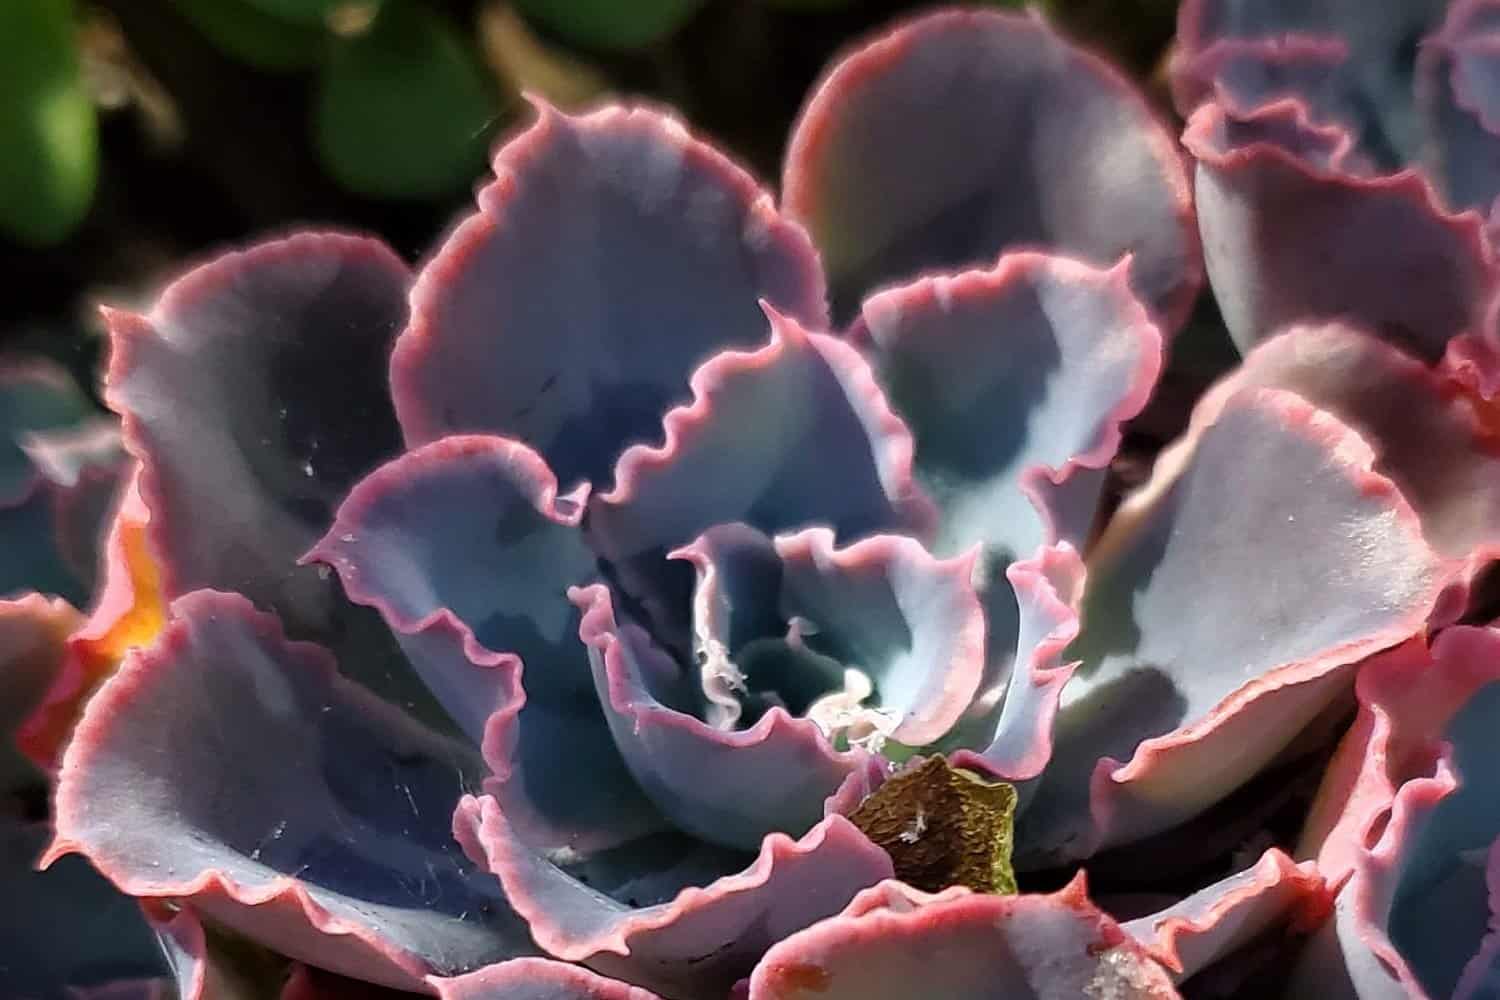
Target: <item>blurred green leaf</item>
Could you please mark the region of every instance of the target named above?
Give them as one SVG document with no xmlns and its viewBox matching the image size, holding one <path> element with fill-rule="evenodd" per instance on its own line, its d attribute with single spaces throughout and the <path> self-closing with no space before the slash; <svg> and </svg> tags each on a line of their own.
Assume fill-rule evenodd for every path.
<svg viewBox="0 0 1500 1000">
<path fill-rule="evenodd" d="M 249 3 L 267 15 L 285 20 L 309 23 L 323 23 L 336 8 L 348 5 L 349 0 L 248 0 Z"/>
<path fill-rule="evenodd" d="M 270 14 L 249 0 L 173 0 L 175 7 L 210 41 L 232 57 L 258 69 L 274 72 L 285 72 L 309 68 L 319 62 L 327 41 L 327 30 L 321 23 L 313 24 L 290 20 Z"/>
<path fill-rule="evenodd" d="M 98 173 L 97 117 L 82 79 L 70 0 L 0 0 L 0 183 L 0 228 L 27 243 L 41 246 L 62 241 L 84 217 L 91 201 Z"/>
<path fill-rule="evenodd" d="M 408 0 L 390 0 L 366 32 L 334 43 L 323 77 L 315 117 L 316 145 L 326 168 L 335 179 L 355 193 L 377 198 L 438 198 L 470 182 L 483 168 L 490 138 L 503 108 L 476 54 L 442 17 Z"/>
<path fill-rule="evenodd" d="M 631 49 L 647 46 L 675 32 L 704 4 L 705 0 L 515 0 L 514 5 L 529 19 L 555 32 L 570 41 L 587 47 L 605 49 Z"/>
</svg>

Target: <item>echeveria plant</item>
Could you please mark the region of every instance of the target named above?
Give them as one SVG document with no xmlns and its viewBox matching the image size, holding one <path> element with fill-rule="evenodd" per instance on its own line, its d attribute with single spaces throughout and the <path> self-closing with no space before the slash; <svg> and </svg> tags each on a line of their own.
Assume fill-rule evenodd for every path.
<svg viewBox="0 0 1500 1000">
<path fill-rule="evenodd" d="M 184 995 L 372 996 L 387 988 L 458 998 L 897 998 L 1268 996 L 1483 996 L 1495 992 L 1496 798 L 1483 782 L 1498 641 L 1482 622 L 1500 512 L 1493 252 L 1483 220 L 1392 159 L 1403 111 L 1380 83 L 1407 35 L 1334 2 L 1304 4 L 1319 35 L 1298 36 L 1276 3 L 1187 2 L 1175 86 L 1191 115 L 1182 148 L 1127 80 L 1029 14 L 943 12 L 900 25 L 838 63 L 808 101 L 790 142 L 780 200 L 664 111 L 617 105 L 575 117 L 538 103 L 533 125 L 501 146 L 477 205 L 416 273 L 372 238 L 298 234 L 208 261 L 168 286 L 147 313 L 107 310 L 112 352 L 104 390 L 136 468 L 116 507 L 93 611 L 65 642 L 50 630 L 51 684 L 18 730 L 24 749 L 56 777 L 47 863 L 81 853 L 156 926 Z M 1128 484 L 1115 458 L 1174 350 L 1191 351 L 1219 316 L 1247 356 L 1204 395 L 1142 483 Z M 1313 114 L 1303 53 L 1338 67 L 1320 82 L 1362 117 Z M 1459 0 L 1424 59 L 1490 7 Z M 1360 703 L 1308 812 L 1295 777 L 1317 773 Z M 31 598 L 10 607 L 17 619 L 72 613 Z M 1290 983 L 1263 979 L 1307 936 Z M 1463 87 L 1482 91 L 1484 46 Z"/>
</svg>

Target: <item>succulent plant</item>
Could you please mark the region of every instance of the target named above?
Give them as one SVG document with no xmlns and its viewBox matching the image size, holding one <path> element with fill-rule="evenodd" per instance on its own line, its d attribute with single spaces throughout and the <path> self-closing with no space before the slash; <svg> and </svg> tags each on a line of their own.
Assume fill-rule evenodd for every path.
<svg viewBox="0 0 1500 1000">
<path fill-rule="evenodd" d="M 1395 23 L 1312 3 L 1305 23 L 1348 38 L 1292 35 L 1278 5 L 1187 0 L 1174 86 L 1188 111 L 1187 158 L 1132 84 L 1033 15 L 954 10 L 906 22 L 839 61 L 807 102 L 790 142 L 780 200 L 665 111 L 612 105 L 576 117 L 537 103 L 534 124 L 500 146 L 477 205 L 417 272 L 367 236 L 306 232 L 215 258 L 168 285 L 147 313 L 107 310 L 112 349 L 104 390 L 135 466 L 115 512 L 89 617 L 48 632 L 52 682 L 18 728 L 22 747 L 56 776 L 47 864 L 81 853 L 156 926 L 183 994 L 329 996 L 421 991 L 451 998 L 1172 997 L 1180 995 L 1481 996 L 1494 991 L 1497 814 L 1482 782 L 1497 637 L 1483 626 L 1500 506 L 1493 254 L 1484 220 L 1377 145 L 1404 121 L 1375 68 L 1409 55 Z M 1133 487 L 1115 460 L 1174 352 L 1190 352 L 1220 315 L 1245 358 L 1198 399 L 1181 434 Z M 1297 949 L 1295 978 L 1269 987 L 1263 977 Z M 1489 7 L 1460 0 L 1439 33 Z M 1288 807 L 1304 820 L 1300 844 L 1281 832 Z M 1307 52 L 1339 71 L 1304 74 Z"/>
</svg>

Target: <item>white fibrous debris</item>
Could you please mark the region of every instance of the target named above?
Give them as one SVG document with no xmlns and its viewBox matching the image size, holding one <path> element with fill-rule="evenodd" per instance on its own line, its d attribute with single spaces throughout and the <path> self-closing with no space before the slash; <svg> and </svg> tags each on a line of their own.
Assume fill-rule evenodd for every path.
<svg viewBox="0 0 1500 1000">
<path fill-rule="evenodd" d="M 867 707 L 862 704 L 873 692 L 873 684 L 863 671 L 847 667 L 844 672 L 844 689 L 822 696 L 809 706 L 806 715 L 832 743 L 842 735 L 850 746 L 861 748 L 871 753 L 878 753 L 901 721 L 896 713 L 876 707 Z"/>
<path fill-rule="evenodd" d="M 911 825 L 898 834 L 898 838 L 902 843 L 912 844 L 918 841 L 927 828 L 927 819 L 924 811 L 919 805 Z"/>
<path fill-rule="evenodd" d="M 1160 976 L 1153 974 L 1155 969 L 1145 966 L 1140 958 L 1126 947 L 1115 947 L 1099 955 L 1097 968 L 1084 990 L 1085 995 L 1093 1000 L 1152 1000 L 1161 994 L 1156 988 Z"/>
<path fill-rule="evenodd" d="M 747 692 L 746 677 L 729 658 L 728 651 L 723 643 L 711 637 L 700 636 L 696 644 L 702 690 L 708 702 L 705 719 L 709 725 L 722 730 L 731 730 L 739 720 L 742 709 L 738 695 Z"/>
</svg>

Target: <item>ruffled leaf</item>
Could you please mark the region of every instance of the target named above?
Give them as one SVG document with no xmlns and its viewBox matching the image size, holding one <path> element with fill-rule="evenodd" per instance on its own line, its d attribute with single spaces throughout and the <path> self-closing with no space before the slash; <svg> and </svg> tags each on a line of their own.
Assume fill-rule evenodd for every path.
<svg viewBox="0 0 1500 1000">
<path fill-rule="evenodd" d="M 1231 395 L 1248 386 L 1288 389 L 1351 426 L 1374 448 L 1377 470 L 1398 485 L 1421 519 L 1424 535 L 1436 551 L 1449 558 L 1485 561 L 1500 541 L 1500 456 L 1495 451 L 1496 435 L 1484 415 L 1486 406 L 1464 393 L 1454 393 L 1452 383 L 1441 374 L 1378 339 L 1345 326 L 1296 327 L 1256 346 L 1232 375 L 1215 387 L 1200 405 L 1194 421 L 1205 423 Z"/>
<path fill-rule="evenodd" d="M 990 1000 L 996 996 L 1024 1000 L 1075 1000 L 1080 997 L 1170 1000 L 1178 996 L 1164 970 L 1118 924 L 1088 901 L 1082 875 L 1053 895 L 994 896 L 955 888 L 932 896 L 892 881 L 862 892 L 843 913 L 779 943 L 768 952 L 751 977 L 748 1000 L 902 1000 L 915 996 L 939 996 L 949 1000 Z"/>
<path fill-rule="evenodd" d="M 313 568 L 297 569 L 294 562 L 327 528 L 336 504 L 359 477 L 399 448 L 398 430 L 384 387 L 385 359 L 406 315 L 407 270 L 389 250 L 374 240 L 331 234 L 305 234 L 220 257 L 171 284 L 148 315 L 109 312 L 112 349 L 106 396 L 124 419 L 127 446 L 143 462 L 140 489 L 149 510 L 152 549 L 161 557 L 162 586 L 170 598 L 203 587 L 237 591 L 280 612 L 293 628 L 324 628 L 337 605 L 331 586 Z"/>
<path fill-rule="evenodd" d="M 1331 0 L 1297 0 L 1293 2 L 1267 2 L 1263 0 L 1184 0 L 1178 11 L 1178 67 L 1191 66 L 1194 59 L 1213 45 L 1228 40 L 1281 40 L 1308 36 L 1337 40 L 1347 48 L 1346 64 L 1341 70 L 1341 105 L 1358 112 L 1355 132 L 1362 150 L 1375 157 L 1384 168 L 1394 168 L 1414 156 L 1418 133 L 1412 98 L 1414 75 L 1419 43 L 1439 24 L 1449 0 L 1409 0 L 1371 5 Z M 1180 106 L 1184 116 L 1192 109 Z"/>
<path fill-rule="evenodd" d="M 440 1000 L 661 1000 L 658 996 L 645 990 L 605 978 L 580 967 L 544 959 L 528 958 L 509 961 L 457 978 L 428 980 L 436 988 Z"/>
<path fill-rule="evenodd" d="M 1349 428 L 1286 392 L 1248 388 L 1225 402 L 1211 424 L 1159 459 L 1152 483 L 1118 513 L 1092 555 L 1081 634 L 1068 652 L 1083 662 L 1064 691 L 1055 726 L 1053 758 L 1017 829 L 1022 863 L 1066 861 L 1161 831 L 1196 814 L 1254 775 L 1351 684 L 1354 662 L 1418 633 L 1452 570 L 1423 540 L 1417 516 L 1389 481 L 1371 470 L 1375 455 Z"/>
<path fill-rule="evenodd" d="M 455 436 L 409 452 L 362 480 L 344 503 L 327 535 L 306 557 L 335 567 L 351 599 L 378 608 L 419 669 L 428 668 L 422 679 L 476 744 L 482 742 L 494 775 L 485 785 L 534 842 L 556 847 L 625 839 L 661 824 L 659 815 L 640 795 L 621 760 L 596 699 L 587 650 L 578 638 L 579 614 L 567 600 L 568 588 L 594 578 L 594 558 L 578 532 L 588 488 L 563 495 L 540 457 L 518 442 L 497 437 Z M 484 668 L 455 657 L 422 655 L 423 635 L 449 615 L 501 660 Z"/>
<path fill-rule="evenodd" d="M 731 863 L 737 854 L 654 838 L 588 859 L 560 859 L 570 872 L 521 844 L 493 799 L 463 799 L 454 818 L 454 832 L 472 858 L 498 877 L 510 901 L 525 918 L 538 944 L 556 957 L 584 963 L 604 973 L 680 999 L 725 995 L 772 943 L 839 911 L 862 889 L 891 876 L 891 860 L 842 816 L 829 817 L 796 842 L 782 833 L 769 836 L 748 868 L 718 877 L 710 873 Z"/>
<path fill-rule="evenodd" d="M 412 320 L 391 361 L 392 391 L 408 445 L 419 445 L 457 431 L 489 432 L 517 438 L 539 452 L 565 485 L 584 479 L 599 485 L 610 483 L 614 461 L 626 446 L 658 437 L 660 415 L 687 396 L 689 373 L 717 351 L 751 346 L 765 337 L 761 298 L 816 328 L 825 320 L 822 279 L 805 233 L 778 216 L 769 197 L 747 174 L 670 118 L 650 110 L 610 107 L 576 119 L 541 104 L 536 124 L 501 148 L 495 159 L 496 180 L 479 192 L 480 211 L 462 224 L 424 270 L 412 295 Z"/>
<path fill-rule="evenodd" d="M 1022 785 L 1023 801 L 1033 789 L 1032 781 L 1042 774 L 1052 754 L 1053 722 L 1062 693 L 1077 663 L 1068 660 L 1067 649 L 1079 632 L 1078 610 L 1084 589 L 1085 569 L 1075 550 L 1065 544 L 1041 550 L 1034 558 L 1010 565 L 1005 573 L 1018 605 L 1014 648 L 1005 659 L 993 654 L 978 694 L 960 728 L 952 763 Z M 990 642 L 1001 639 L 992 633 Z"/>
<path fill-rule="evenodd" d="M 1418 58 L 1417 97 L 1423 131 L 1423 160 L 1454 209 L 1473 208 L 1488 216 L 1500 191 L 1500 5 L 1490 0 L 1461 0 L 1452 4 L 1440 30 L 1425 40 Z"/>
<path fill-rule="evenodd" d="M 1156 913 L 1126 923 L 1122 926 L 1169 968 L 1178 982 L 1186 980 L 1276 927 L 1305 932 L 1316 928 L 1331 911 L 1333 892 L 1310 861 L 1297 865 L 1281 851 L 1274 848 L 1266 852 L 1256 864 L 1219 881 Z"/>
<path fill-rule="evenodd" d="M 1377 177 L 1357 177 L 1342 168 L 1346 144 L 1327 129 L 1314 130 L 1296 104 L 1282 102 L 1237 119 L 1213 103 L 1199 109 L 1189 123 L 1183 141 L 1197 160 L 1195 188 L 1209 279 L 1231 336 L 1243 351 L 1289 324 L 1341 319 L 1370 330 L 1430 360 L 1439 358 L 1451 337 L 1483 323 L 1483 310 L 1496 286 L 1497 272 L 1477 215 L 1445 215 L 1424 177 L 1415 171 Z"/>
<path fill-rule="evenodd" d="M 149 644 L 161 629 L 167 611 L 156 563 L 148 548 L 148 514 L 133 477 L 122 489 L 121 501 L 105 543 L 103 581 L 87 620 L 69 637 L 65 655 L 46 692 L 17 731 L 17 744 L 38 767 L 52 771 L 89 695 L 116 670 L 128 649 Z"/>
<path fill-rule="evenodd" d="M 44 700 L 63 667 L 67 637 L 80 623 L 81 615 L 61 599 L 49 600 L 34 594 L 15 600 L 0 601 L 0 742 L 0 794 L 7 798 L 0 806 L 0 815 L 15 815 L 21 812 L 20 803 L 11 799 L 37 784 L 40 776 L 18 751 L 16 736 L 22 724 Z"/>
<path fill-rule="evenodd" d="M 56 838 L 45 861 L 80 852 L 121 889 L 142 898 L 184 898 L 204 914 L 285 954 L 372 982 L 412 989 L 429 973 L 460 973 L 531 949 L 526 934 L 495 887 L 471 872 L 451 838 L 447 816 L 479 768 L 463 749 L 430 733 L 338 674 L 325 650 L 284 639 L 277 622 L 236 596 L 199 591 L 174 603 L 172 622 L 150 648 L 134 652 L 89 703 L 64 756 L 56 799 Z"/>
<path fill-rule="evenodd" d="M 101 526 L 114 497 L 125 462 L 117 426 L 96 411 L 64 371 L 45 360 L 0 362 L 0 539 L 4 540 L 5 558 L 0 561 L 0 596 L 36 590 L 81 603 L 86 600 L 95 576 Z"/>
<path fill-rule="evenodd" d="M 1349 879 L 1337 901 L 1334 923 L 1315 941 L 1293 984 L 1320 980 L 1343 985 L 1346 994 L 1362 998 L 1474 996 L 1493 960 L 1490 930 L 1495 913 L 1493 888 L 1499 878 L 1494 843 L 1500 836 L 1500 792 L 1492 765 L 1500 716 L 1500 631 L 1456 626 L 1440 632 L 1429 650 L 1416 641 L 1369 661 L 1359 676 L 1360 715 L 1329 769 L 1303 843 L 1330 880 Z"/>
<path fill-rule="evenodd" d="M 986 265 L 1007 249 L 1039 247 L 1108 267 L 1131 253 L 1131 285 L 1170 331 L 1184 319 L 1202 276 L 1188 184 L 1173 142 L 1130 83 L 1100 59 L 1063 41 L 1040 17 L 953 10 L 908 22 L 841 60 L 813 93 L 793 133 L 782 181 L 788 211 L 809 227 L 827 267 L 836 320 L 849 320 L 864 297 L 881 286 L 928 272 Z"/>
<path fill-rule="evenodd" d="M 1051 501 L 1058 485 L 1086 471 L 1106 468 L 1119 446 L 1121 424 L 1143 408 L 1162 365 L 1162 337 L 1131 293 L 1125 263 L 1106 273 L 1062 258 L 1025 253 L 1005 256 L 993 270 L 930 278 L 873 296 L 862 305 L 861 333 L 893 407 L 913 430 L 916 475 L 939 508 L 941 519 L 934 551 L 947 556 L 982 540 L 995 566 L 1004 566 L 1058 540 L 1060 529 Z M 1080 548 L 1087 538 L 1068 538 Z"/>
</svg>

